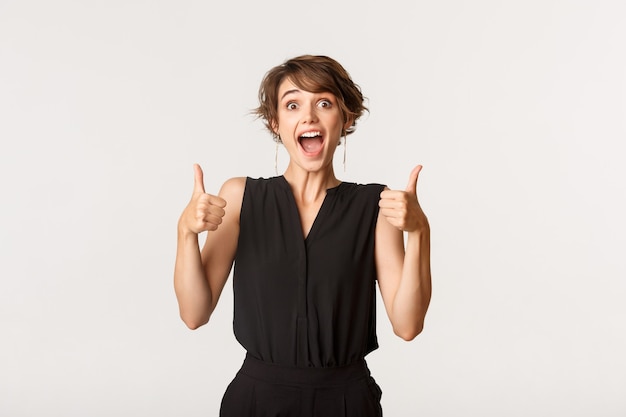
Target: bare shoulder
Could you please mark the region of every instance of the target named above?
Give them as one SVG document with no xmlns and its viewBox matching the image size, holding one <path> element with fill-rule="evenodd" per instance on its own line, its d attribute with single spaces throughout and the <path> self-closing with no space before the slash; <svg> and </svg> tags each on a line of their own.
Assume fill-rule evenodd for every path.
<svg viewBox="0 0 626 417">
<path fill-rule="evenodd" d="M 381 270 L 391 270 L 397 268 L 399 261 L 401 264 L 404 253 L 404 243 L 403 232 L 391 224 L 387 219 L 381 210 L 379 210 L 375 234 L 376 262 Z M 389 191 L 389 187 L 385 187 L 382 193 Z"/>
<path fill-rule="evenodd" d="M 239 195 L 243 196 L 243 193 L 245 189 L 246 177 L 234 177 L 225 181 L 221 188 L 220 192 L 220 196 L 224 195 L 228 195 L 232 196 Z"/>
<path fill-rule="evenodd" d="M 377 221 L 376 226 L 376 237 L 378 241 L 381 238 L 387 238 L 397 234 L 398 230 L 394 227 L 388 222 L 380 209 L 379 209 Z M 391 190 L 385 185 L 381 194 L 381 198 L 384 192 Z"/>
<path fill-rule="evenodd" d="M 377 221 L 375 235 L 375 261 L 378 279 L 378 284 L 388 316 L 391 317 L 393 301 L 399 285 L 402 272 L 404 257 L 404 241 L 403 232 L 391 224 L 380 209 Z M 383 192 L 390 190 L 386 186 Z"/>
<path fill-rule="evenodd" d="M 246 184 L 246 177 L 234 177 L 225 181 L 220 190 L 219 196 L 225 200 L 227 205 L 226 209 L 227 214 L 235 215 L 238 219 L 240 211 Z"/>
<path fill-rule="evenodd" d="M 379 210 L 375 231 L 375 237 L 376 247 L 382 251 L 398 249 L 398 242 L 403 242 L 403 232 L 391 224 L 387 219 L 383 213 Z"/>
</svg>

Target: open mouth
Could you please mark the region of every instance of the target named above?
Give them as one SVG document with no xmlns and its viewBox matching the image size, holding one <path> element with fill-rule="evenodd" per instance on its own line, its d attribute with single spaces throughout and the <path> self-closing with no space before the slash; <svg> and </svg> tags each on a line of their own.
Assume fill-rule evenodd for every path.
<svg viewBox="0 0 626 417">
<path fill-rule="evenodd" d="M 301 146 L 304 151 L 309 154 L 314 154 L 318 153 L 321 149 L 324 141 L 321 132 L 317 131 L 310 131 L 302 134 L 298 139 Z"/>
</svg>

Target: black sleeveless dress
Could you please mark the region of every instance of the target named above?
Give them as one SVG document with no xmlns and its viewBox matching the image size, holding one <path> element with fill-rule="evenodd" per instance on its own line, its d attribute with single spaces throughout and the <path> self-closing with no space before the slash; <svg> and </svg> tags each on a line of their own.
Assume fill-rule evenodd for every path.
<svg viewBox="0 0 626 417">
<path fill-rule="evenodd" d="M 307 369 L 324 375 L 322 370 L 352 369 L 345 375 L 360 374 L 374 397 L 380 400 L 380 390 L 370 377 L 363 358 L 378 347 L 376 332 L 376 274 L 374 254 L 375 232 L 380 194 L 385 186 L 377 184 L 362 185 L 346 182 L 329 189 L 307 237 L 303 236 L 299 214 L 291 187 L 283 176 L 266 179 L 247 179 L 241 209 L 239 238 L 233 277 L 234 299 L 234 334 L 247 353 L 247 362 L 254 362 L 255 379 L 272 369 L 289 369 L 287 375 L 306 380 Z M 239 398 L 244 392 L 261 390 L 230 386 L 229 391 L 237 390 Z M 296 415 L 309 415 L 301 409 Z M 293 415 L 284 411 L 275 415 Z M 320 379 L 328 384 L 327 376 Z M 266 415 L 256 409 L 255 414 Z M 253 365 L 248 364 L 249 375 Z M 357 395 L 354 400 L 363 402 Z M 261 371 L 266 364 L 268 371 Z"/>
</svg>

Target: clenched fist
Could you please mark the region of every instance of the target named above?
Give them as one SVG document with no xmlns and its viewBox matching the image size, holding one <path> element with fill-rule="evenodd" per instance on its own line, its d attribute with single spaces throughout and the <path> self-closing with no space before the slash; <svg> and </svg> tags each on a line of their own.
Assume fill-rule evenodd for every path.
<svg viewBox="0 0 626 417">
<path fill-rule="evenodd" d="M 208 194 L 205 191 L 203 181 L 203 172 L 199 164 L 194 164 L 194 187 L 192 196 L 190 201 L 180 217 L 178 227 L 181 232 L 189 232 L 197 234 L 206 231 L 215 231 L 222 222 L 222 219 L 225 214 L 224 208 L 227 202 L 221 197 Z"/>
<path fill-rule="evenodd" d="M 406 232 L 425 231 L 429 229 L 428 221 L 419 204 L 417 197 L 417 182 L 422 166 L 418 165 L 411 172 L 408 184 L 405 191 L 390 190 L 386 190 L 381 193 L 380 198 L 379 205 L 381 213 L 390 224 L 401 230 Z"/>
</svg>

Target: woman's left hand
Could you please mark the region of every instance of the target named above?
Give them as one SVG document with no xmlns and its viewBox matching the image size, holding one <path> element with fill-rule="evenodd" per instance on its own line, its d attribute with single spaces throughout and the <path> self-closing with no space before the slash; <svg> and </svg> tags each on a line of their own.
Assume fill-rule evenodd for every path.
<svg viewBox="0 0 626 417">
<path fill-rule="evenodd" d="M 418 201 L 417 194 L 417 183 L 419 174 L 423 165 L 418 165 L 412 171 L 410 175 L 408 184 L 405 191 L 393 190 L 385 190 L 381 193 L 380 198 L 379 205 L 381 213 L 389 223 L 400 230 L 408 232 L 421 232 L 430 230 L 427 218 L 421 208 Z"/>
</svg>

